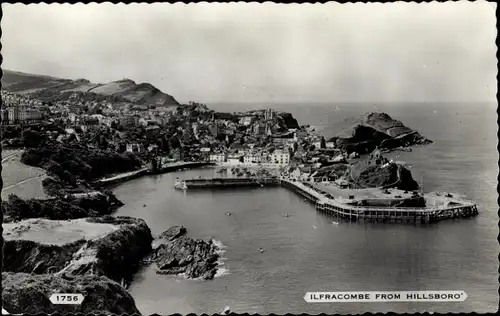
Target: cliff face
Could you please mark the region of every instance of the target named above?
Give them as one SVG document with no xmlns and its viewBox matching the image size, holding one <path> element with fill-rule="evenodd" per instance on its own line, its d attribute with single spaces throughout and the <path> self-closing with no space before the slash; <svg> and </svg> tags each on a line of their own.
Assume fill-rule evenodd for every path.
<svg viewBox="0 0 500 316">
<path fill-rule="evenodd" d="M 128 217 L 103 217 L 87 219 L 92 223 L 99 223 L 116 225 L 120 225 L 120 229 L 112 232 L 100 239 L 90 240 L 74 255 L 73 259 L 61 273 L 78 274 L 88 274 L 92 269 L 94 273 L 105 275 L 114 280 L 119 281 L 123 278 L 128 279 L 135 272 L 145 256 L 152 251 L 151 244 L 153 240 L 150 229 L 144 221 L 145 220 Z"/>
<path fill-rule="evenodd" d="M 394 119 L 384 113 L 368 113 L 362 117 L 349 119 L 341 125 L 346 125 L 349 121 L 351 125 L 328 141 L 334 141 L 338 147 L 342 149 L 348 153 L 355 152 L 362 154 L 371 153 L 377 146 L 382 149 L 390 150 L 399 147 L 404 147 L 416 145 L 433 143 L 421 135 L 416 131 L 404 126 L 402 122 Z"/>
<path fill-rule="evenodd" d="M 93 274 L 106 276 L 116 281 L 120 281 L 124 278 L 129 279 L 140 263 L 145 255 L 151 252 L 151 246 L 152 238 L 150 230 L 143 220 L 127 217 L 108 217 L 83 219 L 70 222 L 66 221 L 34 220 L 24 221 L 5 227 L 4 270 L 10 272 L 41 273 L 54 272 L 58 275 L 82 275 Z M 50 244 L 47 240 L 47 234 L 54 234 L 50 238 L 54 240 L 68 240 L 67 243 Z M 92 231 L 94 235 L 89 235 L 88 231 Z"/>
<path fill-rule="evenodd" d="M 53 245 L 43 244 L 29 240 L 6 240 L 4 243 L 4 251 L 3 270 L 11 272 L 21 272 L 39 274 L 47 273 L 50 270 L 60 270 L 71 260 L 73 255 L 86 241 L 80 240 L 63 245 Z"/>
<path fill-rule="evenodd" d="M 60 94 L 65 94 L 69 97 L 71 92 L 90 93 L 106 96 L 112 96 L 126 100 L 139 105 L 156 106 L 174 106 L 179 104 L 172 96 L 164 93 L 149 83 L 136 84 L 133 80 L 125 79 L 103 84 L 96 84 L 84 79 L 72 80 L 33 74 L 29 74 L 7 70 L 3 70 L 2 87 L 7 91 L 23 94 L 33 94 L 45 101 L 57 101 Z"/>
<path fill-rule="evenodd" d="M 2 294 L 3 308 L 10 313 L 24 313 L 28 314 L 43 313 L 49 314 L 54 313 L 59 313 L 63 314 L 72 313 L 95 314 L 115 314 L 120 315 L 124 313 L 129 315 L 136 314 L 140 314 L 131 295 L 119 284 L 105 277 L 87 275 L 72 280 L 48 274 L 42 275 L 32 275 L 25 273 L 16 273 L 2 272 Z M 54 292 L 63 293 L 81 293 L 85 297 L 81 305 L 55 305 L 50 302 L 49 298 Z"/>
</svg>

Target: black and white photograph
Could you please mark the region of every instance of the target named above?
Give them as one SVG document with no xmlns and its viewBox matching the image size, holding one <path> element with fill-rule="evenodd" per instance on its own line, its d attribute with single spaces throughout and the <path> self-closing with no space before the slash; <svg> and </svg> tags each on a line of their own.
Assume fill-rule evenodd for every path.
<svg viewBox="0 0 500 316">
<path fill-rule="evenodd" d="M 319 314 L 408 313 L 497 313 L 499 308 L 499 172 L 497 90 L 496 2 L 472 1 L 416 3 L 403 1 L 382 3 L 189 3 L 1 4 L 1 192 L 3 252 L 2 277 L 2 315 L 90 313 L 141 315 Z"/>
</svg>

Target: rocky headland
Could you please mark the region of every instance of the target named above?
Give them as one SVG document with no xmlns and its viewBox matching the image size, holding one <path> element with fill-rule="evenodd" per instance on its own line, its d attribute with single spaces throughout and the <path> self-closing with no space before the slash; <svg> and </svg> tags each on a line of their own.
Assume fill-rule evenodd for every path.
<svg viewBox="0 0 500 316">
<path fill-rule="evenodd" d="M 419 134 L 418 132 L 406 126 L 400 121 L 394 119 L 385 113 L 373 112 L 375 113 L 368 113 L 363 116 L 349 119 L 337 125 L 344 129 L 328 140 L 336 143 L 337 148 L 344 150 L 348 154 L 355 152 L 359 154 L 366 154 L 371 152 L 377 147 L 385 151 L 393 150 L 397 148 L 406 148 L 416 145 L 423 145 L 432 143 L 432 141 Z"/>
<path fill-rule="evenodd" d="M 200 239 L 194 239 L 190 237 L 184 236 L 185 230 L 181 230 L 180 227 L 172 227 L 160 236 L 168 241 L 159 245 L 153 252 L 151 256 L 150 261 L 155 263 L 158 268 L 157 273 L 173 275 L 184 274 L 187 278 L 194 279 L 205 279 L 203 280 L 213 279 L 217 271 L 220 248 L 211 240 L 207 241 Z"/>
<path fill-rule="evenodd" d="M 61 277 L 49 274 L 34 274 L 24 273 L 2 272 L 2 296 L 3 308 L 10 313 L 15 314 L 30 314 L 41 313 L 50 314 L 55 313 L 66 314 L 70 313 L 95 314 L 114 314 L 118 315 L 125 314 L 140 314 L 131 295 L 118 283 L 105 277 L 96 275 L 86 275 L 71 279 Z M 62 305 L 52 304 L 49 298 L 54 293 L 81 293 L 85 297 L 81 305 Z"/>
<path fill-rule="evenodd" d="M 107 216 L 103 217 L 80 219 L 68 221 L 55 221 L 43 219 L 29 219 L 15 223 L 4 224 L 4 254 L 3 267 L 5 272 L 17 272 L 37 274 L 53 273 L 57 275 L 72 278 L 76 276 L 91 274 L 96 275 L 102 275 L 119 282 L 130 279 L 144 257 L 151 252 L 151 243 L 153 239 L 149 228 L 143 220 L 129 217 L 116 217 Z"/>
</svg>

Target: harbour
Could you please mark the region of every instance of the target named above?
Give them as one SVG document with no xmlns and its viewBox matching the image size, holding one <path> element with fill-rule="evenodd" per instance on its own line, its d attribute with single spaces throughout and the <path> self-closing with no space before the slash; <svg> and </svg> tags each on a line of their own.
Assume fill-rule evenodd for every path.
<svg viewBox="0 0 500 316">
<path fill-rule="evenodd" d="M 183 180 L 177 179 L 174 187 L 178 189 L 201 189 L 247 187 L 281 186 L 303 197 L 305 201 L 313 205 L 317 211 L 336 217 L 353 221 L 388 222 L 413 223 L 431 223 L 446 219 L 465 218 L 477 215 L 478 211 L 476 204 L 472 202 L 455 198 L 451 195 L 443 196 L 436 194 L 427 194 L 421 195 L 417 192 L 410 193 L 399 190 L 393 190 L 392 195 L 400 198 L 396 199 L 390 197 L 373 199 L 351 195 L 346 199 L 335 197 L 313 183 L 296 180 L 284 177 L 270 177 L 264 178 L 251 177 L 247 178 L 203 178 Z M 390 204 L 395 201 L 401 204 L 416 201 L 421 205 L 417 207 L 406 207 L 390 206 L 384 207 L 383 204 Z M 364 206 L 353 205 L 356 201 Z M 386 188 L 384 193 L 390 193 Z M 406 194 L 406 198 L 401 197 Z"/>
</svg>

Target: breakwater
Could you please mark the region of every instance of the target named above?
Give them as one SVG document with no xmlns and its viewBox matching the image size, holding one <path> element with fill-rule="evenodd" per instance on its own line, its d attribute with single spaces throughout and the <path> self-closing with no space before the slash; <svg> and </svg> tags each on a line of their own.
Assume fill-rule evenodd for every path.
<svg viewBox="0 0 500 316">
<path fill-rule="evenodd" d="M 139 170 L 124 173 L 116 175 L 115 176 L 101 179 L 94 182 L 95 187 L 103 187 L 117 184 L 121 183 L 141 177 L 147 175 L 151 175 L 167 173 L 172 172 L 183 169 L 189 169 L 203 167 L 213 165 L 213 163 L 201 162 L 174 162 L 166 165 L 153 171 L 150 167 L 145 167 Z"/>
<path fill-rule="evenodd" d="M 327 214 L 352 221 L 356 221 L 360 220 L 374 222 L 415 222 L 430 223 L 445 219 L 472 217 L 478 213 L 477 207 L 474 203 L 466 201 L 455 200 L 452 205 L 447 205 L 416 207 L 376 207 L 356 206 L 337 200 L 332 196 L 310 185 L 309 186 L 303 183 L 282 178 L 280 179 L 281 185 L 293 191 L 302 196 L 315 205 L 316 210 L 320 211 Z"/>
<path fill-rule="evenodd" d="M 477 206 L 472 202 L 455 199 L 450 203 L 438 205 L 416 207 L 374 206 L 363 206 L 353 205 L 344 199 L 335 197 L 309 183 L 304 183 L 285 178 L 228 178 L 194 179 L 186 180 L 182 181 L 187 189 L 227 188 L 242 187 L 250 187 L 281 186 L 290 190 L 303 197 L 305 201 L 311 203 L 315 207 L 317 211 L 336 217 L 352 221 L 387 222 L 416 223 L 414 222 L 429 223 L 445 219 L 464 218 L 473 216 L 478 213 Z"/>
<path fill-rule="evenodd" d="M 135 171 L 123 173 L 115 176 L 98 180 L 93 183 L 95 187 L 102 187 L 116 184 L 128 181 L 134 179 L 138 178 L 147 174 L 148 174 L 149 169 L 147 168 L 142 168 L 142 169 Z"/>
<path fill-rule="evenodd" d="M 183 181 L 187 189 L 221 188 L 248 187 L 278 186 L 281 184 L 279 178 L 259 178 L 254 177 L 250 178 L 216 178 L 206 179 L 202 178 L 198 179 L 192 179 Z"/>
</svg>

